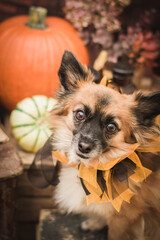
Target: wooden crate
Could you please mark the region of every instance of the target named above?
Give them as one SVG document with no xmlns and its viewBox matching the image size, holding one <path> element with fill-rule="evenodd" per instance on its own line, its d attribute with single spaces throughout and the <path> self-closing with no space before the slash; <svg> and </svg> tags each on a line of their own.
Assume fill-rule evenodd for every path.
<svg viewBox="0 0 160 240">
<path fill-rule="evenodd" d="M 20 157 L 22 160 L 24 168 L 23 174 L 18 177 L 16 190 L 17 198 L 17 206 L 16 217 L 18 232 L 18 239 L 16 240 L 35 240 L 35 237 L 36 227 L 39 221 L 39 217 L 40 211 L 41 209 L 46 208 L 51 209 L 55 207 L 55 205 L 53 199 L 53 195 L 54 187 L 52 186 L 43 189 L 39 189 L 34 186 L 33 185 L 30 181 L 28 177 L 28 170 L 34 158 L 34 154 L 30 153 L 27 153 L 22 150 L 18 148 L 18 152 Z"/>
<path fill-rule="evenodd" d="M 53 188 L 54 187 L 50 186 L 45 189 L 38 189 L 33 186 L 28 179 L 27 174 L 27 170 L 24 170 L 23 174 L 22 175 L 18 177 L 17 186 L 16 193 L 17 191 L 17 211 L 16 218 L 18 222 L 33 222 L 37 223 L 39 219 L 39 211 L 44 208 L 53 208 L 54 206 L 54 202 L 52 197 L 53 195 Z"/>
<path fill-rule="evenodd" d="M 42 209 L 40 213 L 40 220 L 39 225 L 37 229 L 36 240 L 54 240 L 52 239 L 59 240 L 107 240 L 107 238 L 108 228 L 106 227 L 99 231 L 93 232 L 87 231 L 89 232 L 83 231 L 80 228 L 81 223 L 84 219 L 81 215 L 65 214 L 67 213 L 61 210 L 54 210 Z"/>
<path fill-rule="evenodd" d="M 17 176 L 22 173 L 23 168 L 20 160 L 11 142 L 2 129 L 3 125 L 0 125 L 0 239 L 3 240 L 9 239 L 13 240 L 17 240 L 16 235 L 17 231 L 16 226 L 15 216 L 16 210 L 16 190 Z"/>
<path fill-rule="evenodd" d="M 36 226 L 39 222 L 39 218 L 40 210 L 45 208 L 50 209 L 54 208 L 55 206 L 53 199 L 53 195 L 54 187 L 52 186 L 43 189 L 39 189 L 33 186 L 33 185 L 29 180 L 28 175 L 28 171 L 33 161 L 35 155 L 33 153 L 29 153 L 24 151 L 18 146 L 17 142 L 13 136 L 12 135 L 11 128 L 9 120 L 9 116 L 6 116 L 5 119 L 5 124 L 4 124 L 6 131 L 12 142 L 23 165 L 23 173 L 17 177 L 16 192 L 16 218 L 18 234 L 16 240 L 35 240 L 35 236 Z"/>
</svg>

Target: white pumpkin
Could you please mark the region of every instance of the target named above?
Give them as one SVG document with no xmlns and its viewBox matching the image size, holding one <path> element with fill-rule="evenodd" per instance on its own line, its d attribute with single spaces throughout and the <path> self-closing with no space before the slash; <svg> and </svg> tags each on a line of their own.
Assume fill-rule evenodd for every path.
<svg viewBox="0 0 160 240">
<path fill-rule="evenodd" d="M 37 152 L 44 144 L 50 136 L 51 135 L 51 131 L 47 123 L 46 117 L 48 112 L 53 109 L 57 102 L 55 99 L 46 97 L 46 96 L 41 95 L 37 95 L 30 98 L 26 98 L 20 102 L 18 104 L 15 110 L 13 110 L 10 116 L 10 121 L 14 137 L 16 138 L 19 144 L 24 150 L 32 152 Z"/>
</svg>

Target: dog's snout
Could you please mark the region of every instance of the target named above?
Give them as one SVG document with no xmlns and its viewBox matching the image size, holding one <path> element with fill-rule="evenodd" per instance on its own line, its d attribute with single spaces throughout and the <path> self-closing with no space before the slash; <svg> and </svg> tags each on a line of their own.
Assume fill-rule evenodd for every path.
<svg viewBox="0 0 160 240">
<path fill-rule="evenodd" d="M 93 150 L 94 144 L 92 141 L 86 141 L 80 140 L 82 141 L 79 141 L 78 147 L 79 151 L 83 153 L 87 153 L 91 152 L 92 148 Z"/>
</svg>

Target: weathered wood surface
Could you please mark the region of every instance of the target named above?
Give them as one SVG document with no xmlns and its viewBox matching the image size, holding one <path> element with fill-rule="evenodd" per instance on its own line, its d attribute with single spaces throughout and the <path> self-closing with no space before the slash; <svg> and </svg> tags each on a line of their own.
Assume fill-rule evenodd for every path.
<svg viewBox="0 0 160 240">
<path fill-rule="evenodd" d="M 80 229 L 80 225 L 81 223 L 84 219 L 79 215 L 65 214 L 67 213 L 57 210 L 48 210 L 45 209 L 41 210 L 39 227 L 37 229 L 37 236 L 36 240 L 54 240 L 52 239 L 59 240 L 107 240 L 107 227 L 98 232 L 84 232 Z"/>
<path fill-rule="evenodd" d="M 54 206 L 54 202 L 52 197 L 53 193 L 53 186 L 50 186 L 44 189 L 39 189 L 34 187 L 30 182 L 27 175 L 27 169 L 25 169 L 22 175 L 18 176 L 17 181 L 16 193 L 18 198 L 17 201 L 17 209 L 16 213 L 17 229 L 18 229 L 17 234 L 17 240 L 35 240 L 35 237 L 36 227 L 39 221 L 39 214 L 41 209 L 44 208 L 53 208 Z"/>
<path fill-rule="evenodd" d="M 8 137 L 0 127 L 0 143 L 3 143 L 9 141 L 9 138 Z"/>
<path fill-rule="evenodd" d="M 0 180 L 3 180 L 14 177 L 20 174 L 23 170 L 23 166 L 20 159 L 17 154 L 13 146 L 9 140 L 9 139 L 2 129 L 0 128 L 1 129 L 0 134 L 0 140 L 1 138 L 0 147 Z"/>
<path fill-rule="evenodd" d="M 35 223 L 31 222 L 27 223 L 29 222 L 25 223 L 27 222 L 19 222 L 18 225 L 19 230 L 17 234 L 17 239 L 15 240 L 36 240 L 36 231 L 37 225 Z M 56 240 L 55 238 L 54 240 Z"/>
<path fill-rule="evenodd" d="M 8 137 L 0 127 L 0 240 L 16 240 L 16 224 L 15 220 L 16 206 L 16 177 L 20 174 L 22 173 L 23 169 L 22 163 L 21 163 L 20 159 L 16 153 L 15 150 Z"/>
<path fill-rule="evenodd" d="M 46 188 L 42 189 L 34 187 L 32 183 L 29 181 L 28 177 L 28 173 L 26 169 L 25 168 L 22 175 L 18 176 L 17 181 L 17 193 L 20 199 L 21 197 L 32 198 L 41 198 L 39 197 L 48 198 L 52 198 L 53 194 L 53 186 L 51 186 L 51 185 Z"/>
<path fill-rule="evenodd" d="M 12 178 L 4 181 L 0 181 L 0 240 L 17 240 L 16 235 L 16 224 L 15 220 L 16 206 L 16 190 L 15 192 L 16 184 L 16 178 Z"/>
<path fill-rule="evenodd" d="M 27 174 L 27 170 L 24 170 L 23 174 L 17 177 L 17 183 L 16 192 L 18 197 L 17 202 L 17 209 L 16 220 L 19 222 L 33 222 L 38 223 L 39 219 L 39 213 L 41 209 L 46 208 L 52 208 L 55 206 L 53 198 L 53 186 L 50 186 L 44 189 L 41 189 L 35 188 L 29 180 Z"/>
<path fill-rule="evenodd" d="M 47 198 L 43 197 L 37 198 L 31 198 L 23 197 L 25 198 L 20 198 L 17 200 L 17 204 L 18 210 L 16 216 L 16 220 L 22 222 L 33 222 L 38 223 L 39 219 L 39 213 L 41 209 L 45 208 L 49 208 L 49 209 L 54 207 L 54 206 L 52 198 Z"/>
<path fill-rule="evenodd" d="M 8 179 L 9 178 L 14 177 L 22 173 L 23 169 L 23 168 L 22 164 L 15 151 L 13 147 L 10 142 L 8 142 L 6 143 L 0 144 L 0 180 Z"/>
</svg>

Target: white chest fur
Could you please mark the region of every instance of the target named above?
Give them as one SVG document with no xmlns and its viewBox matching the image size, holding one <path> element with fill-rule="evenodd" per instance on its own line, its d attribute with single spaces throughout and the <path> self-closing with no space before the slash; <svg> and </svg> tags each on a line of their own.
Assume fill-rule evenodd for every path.
<svg viewBox="0 0 160 240">
<path fill-rule="evenodd" d="M 89 213 L 93 213 L 106 218 L 113 211 L 113 207 L 110 203 L 96 204 L 90 204 L 88 207 L 86 204 L 86 196 L 79 179 L 78 176 L 78 170 L 75 169 L 67 166 L 63 166 L 61 170 L 59 178 L 60 182 L 57 186 L 55 193 L 55 200 L 59 205 L 61 208 L 65 209 L 69 212 L 84 213 L 88 212 Z"/>
<path fill-rule="evenodd" d="M 85 194 L 80 182 L 80 180 L 78 177 L 78 170 L 75 169 L 70 167 L 64 166 L 61 170 L 59 178 L 60 181 L 56 189 L 55 194 L 55 199 L 57 203 L 58 203 L 60 207 L 64 208 L 69 212 L 73 212 L 71 211 L 78 212 L 80 211 L 78 210 L 84 206 L 85 206 Z"/>
</svg>

